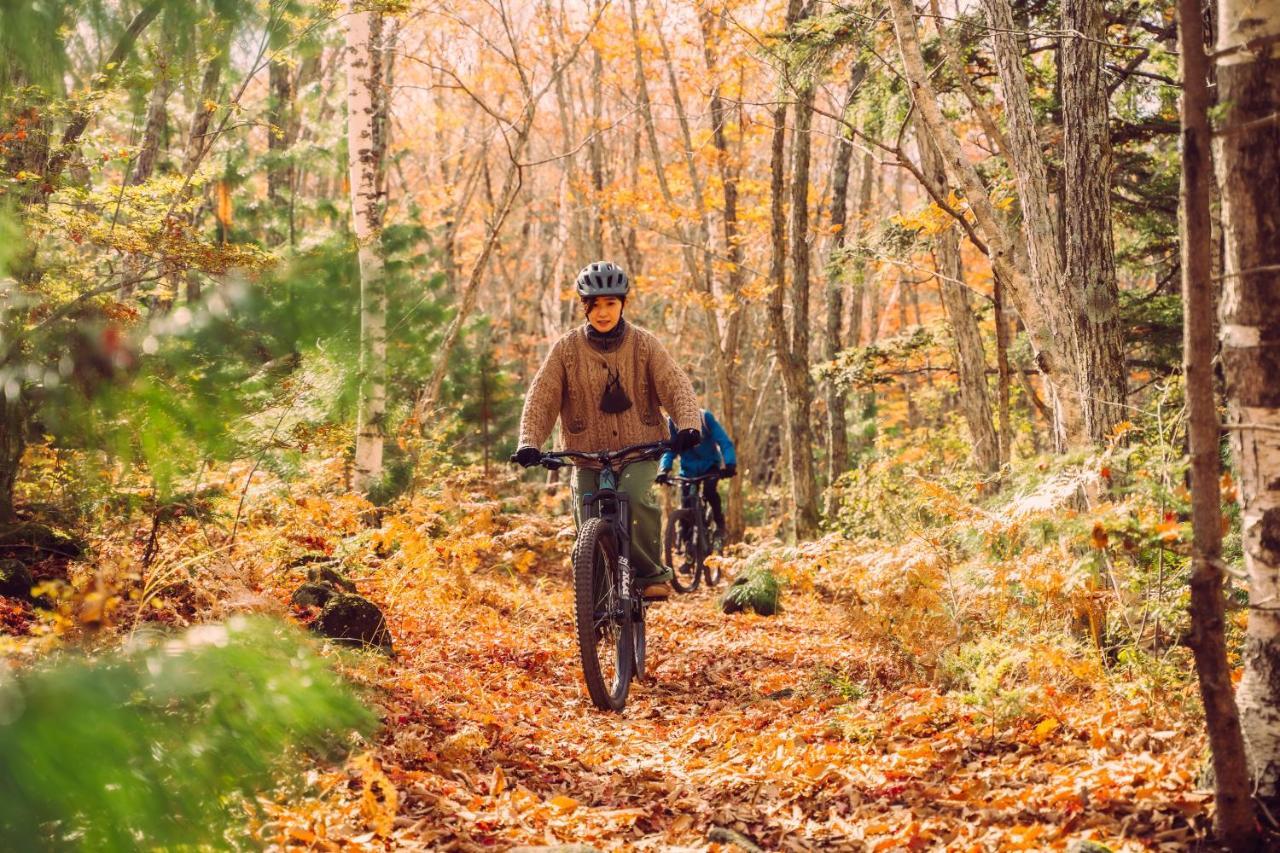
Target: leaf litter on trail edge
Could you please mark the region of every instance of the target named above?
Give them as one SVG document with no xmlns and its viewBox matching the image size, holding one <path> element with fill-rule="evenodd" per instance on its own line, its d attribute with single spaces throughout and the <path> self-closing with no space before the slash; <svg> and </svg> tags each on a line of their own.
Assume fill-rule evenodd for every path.
<svg viewBox="0 0 1280 853">
<path fill-rule="evenodd" d="M 789 586 L 786 610 L 771 619 L 726 619 L 716 611 L 714 590 L 680 597 L 649 610 L 650 677 L 634 686 L 625 712 L 607 715 L 593 709 L 580 679 L 565 546 L 552 535 L 563 523 L 534 513 L 483 511 L 486 532 L 477 534 L 457 506 L 475 508 L 493 500 L 479 485 L 450 505 L 414 503 L 382 522 L 400 544 L 361 590 L 381 603 L 405 650 L 397 660 L 351 662 L 348 674 L 377 694 L 385 723 L 372 752 L 398 798 L 390 832 L 361 843 L 375 847 L 490 849 L 564 842 L 641 849 L 706 848 L 711 826 L 733 827 L 770 849 L 1046 849 L 1089 837 L 1120 851 L 1189 843 L 1207 832 L 1209 796 L 1196 790 L 1193 771 L 1204 744 L 1177 710 L 1119 697 L 1075 674 L 1032 695 L 1009 719 L 993 718 L 958 690 L 943 694 L 899 652 L 869 638 L 844 604 L 823 596 L 822 584 Z M 269 842 L 295 827 L 345 845 L 374 828 L 361 810 L 365 788 L 359 768 L 348 766 L 311 799 L 271 804 Z M 807 545 L 797 559 L 822 556 L 823 572 L 840 569 L 843 557 Z M 536 554 L 525 573 L 511 571 L 511 555 Z M 1047 673 L 1070 672 L 1073 658 Z M 779 563 L 784 574 L 805 570 Z"/>
</svg>

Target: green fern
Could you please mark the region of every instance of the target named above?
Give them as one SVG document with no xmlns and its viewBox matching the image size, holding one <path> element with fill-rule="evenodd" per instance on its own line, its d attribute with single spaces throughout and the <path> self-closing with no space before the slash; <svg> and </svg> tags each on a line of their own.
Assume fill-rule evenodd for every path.
<svg viewBox="0 0 1280 853">
<path fill-rule="evenodd" d="M 370 733 L 376 721 L 295 628 L 266 619 L 237 617 L 222 625 L 200 626 L 179 637 L 158 637 L 108 659 L 68 660 L 0 682 L 0 848 L 9 850 L 74 849 L 121 851 L 187 845 L 228 846 L 247 797 L 270 788 L 310 752 L 335 756 L 353 732 Z"/>
</svg>

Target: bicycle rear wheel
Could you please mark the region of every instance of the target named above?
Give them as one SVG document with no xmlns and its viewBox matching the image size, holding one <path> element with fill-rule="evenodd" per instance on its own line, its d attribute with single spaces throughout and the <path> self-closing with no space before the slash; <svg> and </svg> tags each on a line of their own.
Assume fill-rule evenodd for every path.
<svg viewBox="0 0 1280 853">
<path fill-rule="evenodd" d="M 714 519 L 709 506 L 704 506 L 703 528 L 704 544 L 703 550 L 702 572 L 708 586 L 715 586 L 721 578 L 721 571 L 718 561 L 714 561 L 714 566 L 706 562 L 706 557 L 721 554 L 723 550 L 723 537 L 719 527 L 714 524 Z"/>
<path fill-rule="evenodd" d="M 685 593 L 691 592 L 697 588 L 700 578 L 696 525 L 696 519 L 693 509 L 686 507 L 672 511 L 668 519 L 664 547 L 665 563 L 673 569 L 672 585 L 678 592 Z"/>
<path fill-rule="evenodd" d="M 593 703 L 602 710 L 621 710 L 625 704 L 633 672 L 634 656 L 632 614 L 622 607 L 622 579 L 612 532 L 600 518 L 592 518 L 582 524 L 573 554 L 576 628 L 584 679 Z"/>
</svg>

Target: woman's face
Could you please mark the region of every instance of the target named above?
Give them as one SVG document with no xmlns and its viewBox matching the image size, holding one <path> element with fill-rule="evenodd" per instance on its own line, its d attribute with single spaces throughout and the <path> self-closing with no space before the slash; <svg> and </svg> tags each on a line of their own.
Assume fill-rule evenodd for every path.
<svg viewBox="0 0 1280 853">
<path fill-rule="evenodd" d="M 624 301 L 616 297 L 610 296 L 601 296 L 595 298 L 593 303 L 587 314 L 588 321 L 598 333 L 607 333 L 616 327 L 621 316 Z"/>
</svg>

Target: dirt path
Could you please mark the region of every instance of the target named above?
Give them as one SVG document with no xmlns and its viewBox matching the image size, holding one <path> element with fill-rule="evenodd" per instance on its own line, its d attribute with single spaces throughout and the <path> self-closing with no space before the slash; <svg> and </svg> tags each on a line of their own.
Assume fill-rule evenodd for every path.
<svg viewBox="0 0 1280 853">
<path fill-rule="evenodd" d="M 525 575 L 479 572 L 425 604 L 394 590 L 384 590 L 401 654 L 391 663 L 370 658 L 352 668 L 357 679 L 371 685 L 387 725 L 369 760 L 312 779 L 322 794 L 274 809 L 263 838 L 325 849 L 506 849 L 521 845 L 583 844 L 603 848 L 718 850 L 708 837 L 714 827 L 731 827 L 771 850 L 1054 849 L 1091 837 L 1116 849 L 1187 849 L 1204 834 L 1206 794 L 1193 790 L 1201 745 L 1183 731 L 1167 731 L 1145 703 L 1062 702 L 1061 712 L 997 726 L 955 695 L 942 695 L 852 634 L 847 612 L 810 594 L 788 593 L 778 617 L 722 616 L 706 589 L 655 607 L 650 620 L 650 680 L 636 685 L 622 714 L 595 711 L 580 681 L 566 568 Z"/>
</svg>

